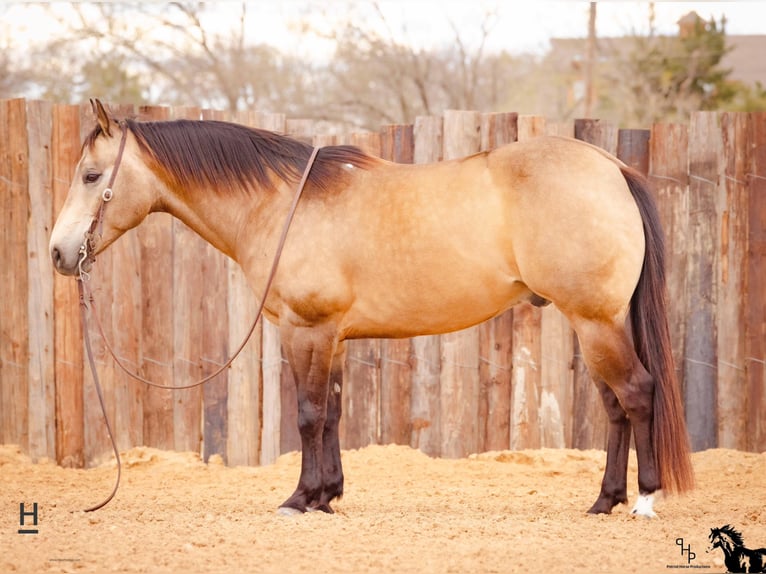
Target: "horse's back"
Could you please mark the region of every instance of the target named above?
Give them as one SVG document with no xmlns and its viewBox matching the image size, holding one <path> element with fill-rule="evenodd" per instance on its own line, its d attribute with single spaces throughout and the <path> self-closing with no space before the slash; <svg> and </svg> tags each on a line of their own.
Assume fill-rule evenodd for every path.
<svg viewBox="0 0 766 574">
<path fill-rule="evenodd" d="M 551 301 L 570 314 L 599 307 L 612 316 L 626 309 L 640 272 L 644 249 L 641 219 L 618 165 L 604 154 L 584 144 L 560 138 L 538 138 L 461 159 L 424 166 L 405 166 L 383 163 L 367 171 L 360 170 L 347 192 L 332 197 L 333 203 L 315 211 L 315 220 L 304 222 L 307 238 L 296 252 L 294 272 L 308 278 L 306 284 L 292 284 L 294 301 L 332 295 L 334 309 L 344 309 L 341 327 L 344 337 L 400 337 L 457 330 L 480 322 L 523 300 L 537 299 L 535 295 Z M 283 259 L 285 269 L 293 258 L 288 251 Z M 305 233 L 296 225 L 297 235 Z"/>
</svg>

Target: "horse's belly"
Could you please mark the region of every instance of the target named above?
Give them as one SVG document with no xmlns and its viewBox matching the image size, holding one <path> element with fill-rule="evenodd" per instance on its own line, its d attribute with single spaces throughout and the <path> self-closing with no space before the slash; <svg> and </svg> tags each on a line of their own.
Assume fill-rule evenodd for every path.
<svg viewBox="0 0 766 574">
<path fill-rule="evenodd" d="M 358 299 L 346 315 L 341 330 L 345 338 L 400 338 L 450 332 L 473 326 L 495 316 L 519 302 L 530 298 L 533 294 L 524 283 L 508 275 L 486 279 L 466 281 L 464 285 L 457 281 L 441 283 L 414 280 L 410 285 L 391 285 L 387 291 L 379 291 L 373 295 L 369 293 L 363 298 Z"/>
</svg>

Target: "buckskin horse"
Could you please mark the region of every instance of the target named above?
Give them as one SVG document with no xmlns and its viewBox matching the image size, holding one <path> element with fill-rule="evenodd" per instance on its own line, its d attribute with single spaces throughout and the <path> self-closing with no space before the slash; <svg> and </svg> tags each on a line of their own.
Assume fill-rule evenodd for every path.
<svg viewBox="0 0 766 574">
<path fill-rule="evenodd" d="M 302 457 L 297 490 L 279 507 L 281 512 L 332 511 L 330 503 L 344 492 L 338 432 L 341 404 L 344 341 L 361 337 L 399 338 L 456 331 L 492 318 L 519 302 L 554 303 L 570 321 L 579 338 L 582 353 L 608 413 L 607 461 L 599 495 L 589 513 L 610 513 L 615 504 L 627 502 L 627 468 L 631 429 L 635 436 L 639 492 L 633 513 L 652 517 L 655 490 L 682 492 L 694 485 L 680 392 L 674 374 L 666 311 L 663 237 L 656 208 L 643 176 L 599 148 L 567 138 L 540 137 L 460 159 L 428 165 L 402 165 L 383 161 L 350 146 L 326 146 L 316 152 L 263 312 L 279 329 L 282 345 L 296 381 Z M 98 124 L 85 139 L 71 188 L 51 234 L 50 249 L 55 267 L 61 274 L 77 275 L 81 244 L 97 217 L 98 232 L 90 241 L 97 254 L 155 210 L 171 213 L 240 265 L 256 293 L 264 286 L 296 184 L 312 157 L 313 146 L 275 133 L 217 121 L 144 122 L 113 119 L 99 101 L 93 102 Z"/>
</svg>

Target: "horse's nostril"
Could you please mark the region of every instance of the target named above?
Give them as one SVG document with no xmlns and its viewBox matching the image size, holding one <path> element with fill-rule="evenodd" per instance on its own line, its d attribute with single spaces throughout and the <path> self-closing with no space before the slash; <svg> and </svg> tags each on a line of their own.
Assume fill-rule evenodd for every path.
<svg viewBox="0 0 766 574">
<path fill-rule="evenodd" d="M 51 254 L 53 262 L 55 266 L 55 267 L 59 268 L 62 260 L 61 254 L 58 248 L 57 247 L 53 247 L 51 251 Z"/>
</svg>

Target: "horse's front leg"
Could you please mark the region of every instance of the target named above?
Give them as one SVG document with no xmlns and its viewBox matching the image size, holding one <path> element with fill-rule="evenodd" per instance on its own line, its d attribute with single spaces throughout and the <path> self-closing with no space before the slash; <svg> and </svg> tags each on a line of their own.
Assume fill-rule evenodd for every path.
<svg viewBox="0 0 766 574">
<path fill-rule="evenodd" d="M 324 481 L 322 494 L 317 509 L 330 513 L 334 512 L 330 506 L 333 499 L 342 497 L 344 479 L 341 460 L 339 436 L 339 424 L 342 412 L 342 397 L 343 371 L 345 356 L 345 343 L 341 342 L 337 347 L 332 361 L 327 406 L 327 416 L 324 427 L 323 436 L 323 477 Z"/>
<path fill-rule="evenodd" d="M 280 326 L 282 342 L 289 363 L 293 371 L 297 389 L 298 413 L 298 423 L 302 446 L 302 457 L 300 478 L 296 490 L 280 507 L 280 512 L 289 514 L 318 508 L 329 511 L 329 506 L 321 499 L 324 488 L 324 470 L 325 458 L 323 442 L 327 417 L 328 395 L 331 366 L 336 344 L 336 335 L 334 327 L 325 325 L 311 327 L 299 326 L 288 323 Z"/>
</svg>

